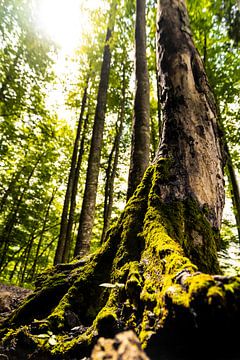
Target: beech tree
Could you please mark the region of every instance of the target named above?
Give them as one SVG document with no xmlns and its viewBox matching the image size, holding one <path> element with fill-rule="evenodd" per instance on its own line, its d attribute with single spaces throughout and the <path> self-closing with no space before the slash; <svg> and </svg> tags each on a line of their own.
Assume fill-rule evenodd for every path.
<svg viewBox="0 0 240 360">
<path fill-rule="evenodd" d="M 67 187 L 62 211 L 60 232 L 54 261 L 54 265 L 65 261 L 66 263 L 65 258 L 68 258 L 68 254 L 65 254 L 65 249 L 70 241 L 71 233 L 71 229 L 68 233 L 68 226 L 71 221 L 69 212 L 72 205 L 75 201 L 76 196 L 78 179 L 74 180 L 80 175 L 76 174 L 77 170 L 77 166 L 79 154 L 78 155 L 79 150 L 82 130 L 83 122 L 83 118 L 87 100 L 87 96 L 89 76 L 87 76 L 86 86 L 85 86 L 82 99 L 81 110 L 78 123 L 71 161 L 71 164 L 68 178 Z M 80 162 L 81 164 L 81 157 Z"/>
<path fill-rule="evenodd" d="M 229 359 L 240 356 L 236 330 L 240 317 L 240 277 L 227 277 L 220 274 L 217 256 L 220 226 L 224 201 L 224 187 L 223 174 L 224 156 L 215 103 L 200 56 L 194 46 L 184 0 L 161 0 L 158 5 L 157 36 L 157 62 L 163 114 L 163 128 L 160 146 L 154 163 L 149 167 L 118 221 L 110 230 L 102 247 L 91 255 L 70 264 L 61 264 L 49 270 L 38 279 L 35 292 L 2 325 L 3 351 L 13 358 L 54 359 L 67 359 L 82 358 L 89 355 L 95 342 L 100 336 L 109 337 L 125 329 L 134 329 L 151 359 L 201 359 Z"/>
<path fill-rule="evenodd" d="M 88 162 L 87 176 L 86 181 L 80 218 L 78 231 L 74 253 L 75 256 L 80 255 L 84 255 L 88 253 L 90 248 L 90 243 L 94 221 L 96 201 L 101 154 L 101 148 L 103 136 L 107 98 L 107 93 L 109 80 L 111 57 L 110 42 L 112 35 L 115 20 L 116 4 L 116 0 L 112 0 L 111 6 L 104 49 L 99 86 L 98 91 L 97 102 L 94 120 L 93 130 L 90 150 Z"/>
<path fill-rule="evenodd" d="M 132 137 L 131 154 L 129 174 L 128 182 L 127 199 L 129 199 L 133 194 L 137 186 L 140 182 L 149 163 L 150 132 L 149 127 L 150 108 L 149 101 L 149 83 L 146 53 L 146 25 L 145 12 L 146 4 L 145 0 L 136 0 L 136 13 L 135 36 L 135 67 L 136 89 L 134 103 L 134 113 Z"/>
</svg>

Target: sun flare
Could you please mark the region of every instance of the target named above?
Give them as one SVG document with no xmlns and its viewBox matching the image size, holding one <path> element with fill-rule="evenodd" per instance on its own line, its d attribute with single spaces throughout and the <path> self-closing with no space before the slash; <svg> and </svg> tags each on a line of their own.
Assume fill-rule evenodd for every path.
<svg viewBox="0 0 240 360">
<path fill-rule="evenodd" d="M 90 24 L 88 14 L 82 10 L 83 0 L 40 0 L 38 4 L 37 15 L 37 21 L 38 25 L 42 31 L 67 52 L 70 52 L 77 46 L 81 43 L 81 37 L 84 30 L 90 29 Z"/>
</svg>

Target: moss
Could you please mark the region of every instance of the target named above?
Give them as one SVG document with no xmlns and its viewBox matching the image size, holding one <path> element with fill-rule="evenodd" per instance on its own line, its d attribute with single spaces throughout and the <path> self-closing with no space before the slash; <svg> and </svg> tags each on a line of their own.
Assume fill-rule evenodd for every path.
<svg viewBox="0 0 240 360">
<path fill-rule="evenodd" d="M 188 307 L 189 305 L 189 295 L 181 285 L 177 284 L 173 284 L 165 290 L 165 296 L 168 296 L 166 297 L 171 298 L 172 303 L 173 303 L 180 306 Z"/>
<path fill-rule="evenodd" d="M 150 311 L 146 309 L 145 310 L 143 313 L 141 324 L 141 329 L 139 335 L 139 339 L 141 343 L 143 348 L 145 348 L 150 337 L 154 334 L 155 330 L 155 326 L 156 318 L 153 312 Z"/>
<path fill-rule="evenodd" d="M 187 257 L 202 271 L 209 273 L 216 273 L 220 271 L 217 259 L 217 253 L 218 233 L 213 229 L 208 220 L 205 206 L 202 210 L 194 198 L 188 197 L 187 199 L 179 200 L 174 199 L 174 196 L 170 197 L 168 201 L 163 202 L 161 198 L 161 186 L 165 186 L 171 179 L 171 173 L 172 159 L 160 159 L 152 168 L 152 185 L 148 199 L 148 207 L 145 219 L 145 225 L 147 221 L 154 227 L 160 224 L 163 226 L 162 233 L 177 241 L 183 249 Z M 171 251 L 167 244 L 166 250 L 162 245 L 161 251 Z"/>
<path fill-rule="evenodd" d="M 66 280 L 66 276 L 59 276 L 54 276 L 47 282 L 43 288 L 30 295 L 16 311 L 7 320 L 7 326 L 13 325 L 26 324 L 29 322 L 33 321 L 33 318 L 42 319 L 51 313 L 52 309 L 57 305 L 60 300 L 67 291 L 70 285 Z M 3 322 L 3 327 L 5 325 Z M 56 279 L 56 282 L 53 281 Z"/>
<path fill-rule="evenodd" d="M 237 277 L 232 277 L 228 279 L 228 280 L 224 285 L 224 290 L 229 293 L 236 294 L 236 293 L 239 294 L 240 290 L 240 276 L 235 276 Z"/>
<path fill-rule="evenodd" d="M 24 356 L 25 352 L 32 353 L 37 349 L 38 344 L 39 343 L 34 340 L 35 336 L 29 333 L 29 331 L 28 326 L 21 326 L 16 330 L 11 330 L 7 332 L 7 333 L 2 340 L 2 341 L 7 352 L 11 359 L 11 354 L 16 348 L 18 353 L 20 351 L 19 357 L 24 358 Z"/>
<path fill-rule="evenodd" d="M 107 337 L 113 337 L 117 330 L 117 322 L 116 309 L 107 307 L 104 307 L 100 312 L 97 317 L 95 322 L 96 324 L 96 330 L 98 331 L 98 335 L 100 336 Z"/>
<path fill-rule="evenodd" d="M 145 174 L 143 179 L 141 183 L 137 188 L 134 194 L 128 202 L 125 209 L 119 225 L 120 231 L 120 235 L 117 254 L 115 254 L 114 265 L 114 271 L 124 266 L 126 262 L 130 261 L 139 260 L 141 252 L 145 245 L 142 235 L 143 223 L 147 207 L 147 195 L 151 186 L 151 182 L 153 167 L 149 167 Z"/>
<path fill-rule="evenodd" d="M 52 297 L 55 289 L 63 289 L 57 295 L 57 299 L 39 316 L 34 330 L 32 318 L 28 317 L 29 326 L 27 330 L 30 337 L 35 336 L 34 341 L 49 353 L 60 358 L 74 358 L 74 356 L 88 356 L 94 343 L 99 336 L 111 336 L 124 329 L 135 329 L 145 347 L 155 334 L 167 336 L 167 331 L 174 329 L 178 335 L 185 326 L 183 319 L 187 319 L 187 323 L 195 330 L 195 314 L 200 308 L 199 303 L 211 307 L 216 299 L 223 301 L 226 293 L 230 298 L 236 289 L 240 289 L 239 284 L 226 284 L 224 289 L 218 285 L 211 275 L 196 273 L 198 266 L 203 269 L 203 262 L 207 262 L 206 271 L 211 272 L 216 268 L 215 259 L 216 246 L 213 232 L 204 213 L 193 199 L 165 202 L 161 200 L 160 187 L 168 182 L 170 175 L 171 159 L 161 159 L 158 163 L 149 167 L 143 180 L 130 200 L 119 220 L 110 230 L 106 242 L 93 255 L 76 266 L 74 264 L 50 270 L 39 280 L 39 290 L 41 285 L 44 289 L 32 296 L 36 299 L 43 290 L 42 299 L 46 299 L 48 286 Z M 67 318 L 69 312 L 78 318 L 82 332 L 70 336 L 64 335 L 73 327 Z M 40 339 L 39 334 L 46 334 L 50 329 L 56 346 Z M 194 240 L 194 230 L 197 236 L 202 236 L 203 244 L 196 245 L 196 237 Z M 101 287 L 102 283 L 113 284 L 108 288 Z M 26 312 L 34 302 L 31 300 L 24 311 Z M 185 272 L 189 275 L 184 278 L 178 275 Z M 56 279 L 57 287 L 52 287 Z M 41 306 L 39 297 L 36 303 Z M 14 326 L 18 325 L 15 317 Z M 122 286 L 114 286 L 120 282 Z M 19 316 L 19 322 L 24 321 Z"/>
<path fill-rule="evenodd" d="M 136 262 L 131 262 L 129 265 L 129 271 L 127 280 L 126 285 L 126 291 L 128 295 L 131 299 L 138 299 L 141 291 L 142 285 L 142 278 L 139 271 L 139 263 L 135 261 Z"/>
<path fill-rule="evenodd" d="M 116 332 L 120 330 L 121 326 L 121 322 L 119 318 L 120 316 L 121 309 L 119 306 L 119 300 L 124 290 L 122 287 L 111 288 L 108 299 L 104 307 L 100 310 L 95 319 L 93 323 L 93 327 L 97 330 L 98 336 L 113 337 L 116 333 Z"/>
<path fill-rule="evenodd" d="M 48 317 L 47 319 L 50 325 L 50 329 L 54 329 L 54 331 L 60 331 L 64 329 L 65 327 L 65 317 L 66 311 L 70 306 L 68 300 L 68 293 L 64 295 L 64 296 L 60 301 L 57 307 L 55 307 L 55 308 Z"/>
<path fill-rule="evenodd" d="M 52 355 L 53 357 L 57 356 L 57 358 L 61 358 L 71 359 L 81 354 L 81 356 L 86 355 L 88 356 L 95 341 L 96 335 L 95 331 L 93 327 L 89 327 L 87 331 L 82 334 L 71 339 L 70 339 L 68 335 L 58 336 L 57 338 L 57 342 L 54 347 L 49 348 L 50 352 L 48 356 Z"/>
<path fill-rule="evenodd" d="M 209 288 L 207 292 L 207 300 L 209 305 L 215 305 L 219 306 L 224 304 L 225 300 L 225 294 L 224 289 L 219 286 L 215 285 Z"/>
<path fill-rule="evenodd" d="M 185 286 L 187 286 L 189 295 L 192 298 L 199 296 L 200 293 L 203 293 L 205 295 L 207 292 L 209 287 L 215 284 L 213 277 L 210 275 L 202 273 L 200 273 L 186 279 L 184 283 Z"/>
</svg>

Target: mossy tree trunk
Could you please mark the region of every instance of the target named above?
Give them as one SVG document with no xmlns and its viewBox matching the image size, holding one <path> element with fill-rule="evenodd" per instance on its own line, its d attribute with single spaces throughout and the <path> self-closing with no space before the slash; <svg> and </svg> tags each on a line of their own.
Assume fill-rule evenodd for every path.
<svg viewBox="0 0 240 360">
<path fill-rule="evenodd" d="M 178 0 L 160 0 L 158 23 L 158 60 L 162 90 L 163 112 L 163 134 L 160 148 L 154 164 L 149 167 L 117 223 L 110 228 L 102 248 L 90 256 L 71 264 L 61 264 L 49 270 L 39 278 L 35 291 L 21 307 L 2 325 L 3 351 L 15 359 L 26 359 L 30 353 L 32 359 L 81 359 L 89 355 L 98 336 L 110 337 L 124 329 L 134 329 L 151 359 L 230 359 L 239 357 L 238 334 L 236 330 L 240 319 L 240 278 L 212 274 L 219 272 L 217 257 L 217 243 L 223 203 L 223 184 L 221 147 L 214 103 L 199 56 L 194 47 L 190 34 L 185 4 Z"/>
</svg>

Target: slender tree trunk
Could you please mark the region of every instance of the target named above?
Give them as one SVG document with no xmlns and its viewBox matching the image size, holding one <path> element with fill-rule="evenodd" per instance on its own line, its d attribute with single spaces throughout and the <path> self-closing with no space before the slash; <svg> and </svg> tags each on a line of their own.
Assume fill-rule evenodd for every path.
<svg viewBox="0 0 240 360">
<path fill-rule="evenodd" d="M 156 155 L 159 143 L 159 139 L 157 131 L 158 129 L 152 116 L 151 119 L 151 152 L 151 161 L 153 161 Z"/>
<path fill-rule="evenodd" d="M 159 77 L 157 67 L 156 70 L 156 77 L 157 93 L 157 105 L 158 121 L 158 131 L 159 139 L 161 139 L 162 129 L 162 122 L 161 105 L 161 99 L 160 90 Z"/>
<path fill-rule="evenodd" d="M 65 246 L 63 256 L 63 262 L 65 263 L 70 260 L 70 252 L 72 240 L 72 232 L 74 221 L 74 217 L 76 205 L 76 201 L 77 191 L 79 179 L 80 171 L 82 163 L 84 152 L 85 143 L 87 130 L 88 129 L 89 115 L 90 108 L 89 107 L 88 113 L 85 119 L 83 130 L 80 147 L 78 156 L 78 160 L 75 173 L 72 192 L 70 208 L 68 222 L 67 229 Z"/>
<path fill-rule="evenodd" d="M 30 238 L 28 242 L 28 247 L 27 245 L 26 251 L 24 255 L 24 259 L 23 263 L 21 267 L 21 273 L 20 284 L 21 286 L 24 282 L 24 281 L 29 263 L 30 256 L 33 245 L 33 244 L 35 237 L 35 229 L 32 230 L 34 231 L 30 234 Z"/>
<path fill-rule="evenodd" d="M 9 282 L 11 282 L 16 272 L 18 265 L 20 262 L 25 249 L 27 248 L 26 244 L 24 245 L 17 251 L 18 252 L 14 254 L 14 258 L 15 262 L 14 267 L 9 276 Z M 18 255 L 17 257 L 15 256 Z M 15 259 L 16 257 L 16 261 Z"/>
<path fill-rule="evenodd" d="M 118 163 L 119 155 L 119 149 L 123 128 L 124 119 L 125 115 L 125 110 L 126 88 L 125 71 L 125 67 L 123 67 L 122 91 L 122 95 L 120 112 L 119 117 L 119 127 L 116 126 L 116 133 L 114 143 L 108 160 L 108 164 L 106 172 L 105 194 L 103 224 L 103 228 L 101 238 L 101 243 L 104 242 L 107 230 L 109 227 L 110 222 L 112 213 L 113 202 L 114 182 L 116 175 Z"/>
<path fill-rule="evenodd" d="M 47 207 L 44 218 L 42 227 L 41 232 L 39 235 L 39 238 L 37 246 L 36 252 L 33 263 L 32 267 L 31 267 L 29 279 L 32 280 L 33 280 L 36 270 L 37 263 L 39 260 L 39 255 L 43 240 L 45 231 L 46 231 L 47 225 L 49 218 L 50 209 L 54 199 L 57 189 L 54 189 L 52 193 L 52 195 L 47 206 Z"/>
<path fill-rule="evenodd" d="M 66 240 L 68 221 L 69 208 L 71 200 L 73 185 L 76 169 L 77 157 L 79 149 L 79 145 L 82 128 L 83 117 L 85 109 L 87 98 L 88 82 L 88 78 L 87 80 L 83 95 L 82 102 L 81 110 L 78 123 L 76 136 L 71 160 L 71 164 L 68 179 L 66 192 L 62 211 L 60 231 L 58 243 L 55 255 L 54 262 L 55 265 L 64 262 L 64 251 Z"/>
<path fill-rule="evenodd" d="M 127 200 L 131 197 L 134 191 L 140 182 L 149 163 L 150 134 L 149 123 L 150 112 L 149 97 L 149 83 L 146 53 L 146 23 L 145 14 L 146 0 L 137 0 L 136 5 L 136 19 L 135 34 L 136 62 L 135 66 L 136 86 L 136 90 L 134 104 L 134 114 L 132 136 L 131 154 L 127 195 Z"/>
<path fill-rule="evenodd" d="M 97 103 L 94 120 L 93 130 L 88 163 L 87 175 L 83 200 L 81 213 L 80 216 L 79 226 L 74 253 L 74 256 L 83 255 L 89 252 L 93 225 L 94 223 L 95 210 L 97 190 L 98 182 L 98 178 L 100 167 L 101 151 L 104 127 L 107 98 L 107 93 L 109 80 L 111 57 L 111 52 L 109 42 L 111 38 L 115 20 L 115 12 L 116 6 L 115 1 L 112 1 L 110 12 L 110 15 L 105 44 L 99 86 L 98 90 Z"/>
<path fill-rule="evenodd" d="M 14 227 L 17 223 L 17 219 L 20 207 L 22 205 L 25 194 L 29 186 L 29 183 L 41 159 L 44 154 L 41 154 L 32 168 L 30 173 L 29 174 L 22 190 L 21 193 L 16 200 L 16 203 L 14 203 L 12 212 L 10 213 L 7 221 L 2 231 L 0 248 L 1 252 L 0 267 L 0 271 L 2 271 L 2 269 L 3 265 L 6 260 L 6 256 L 7 252 L 9 246 L 12 233 Z"/>
<path fill-rule="evenodd" d="M 104 220 L 102 233 L 101 238 L 101 243 L 104 242 L 107 230 L 109 227 L 110 222 L 112 213 L 113 202 L 114 182 L 116 176 L 117 166 L 118 166 L 119 150 L 120 141 L 122 133 L 123 127 L 123 115 L 122 117 L 120 113 L 120 124 L 118 129 L 116 130 L 116 134 L 113 146 L 109 156 L 107 169 L 106 170 L 105 196 L 104 207 L 104 213 L 103 220 Z"/>
<path fill-rule="evenodd" d="M 206 68 L 207 60 L 207 34 L 205 30 L 204 35 L 204 42 L 203 57 L 203 63 Z"/>
<path fill-rule="evenodd" d="M 229 151 L 228 146 L 226 146 L 227 156 L 227 161 L 228 175 L 229 181 L 231 185 L 231 195 L 234 212 L 237 228 L 239 241 L 240 243 L 240 195 L 239 188 L 237 180 L 232 161 L 230 152 Z"/>
</svg>

